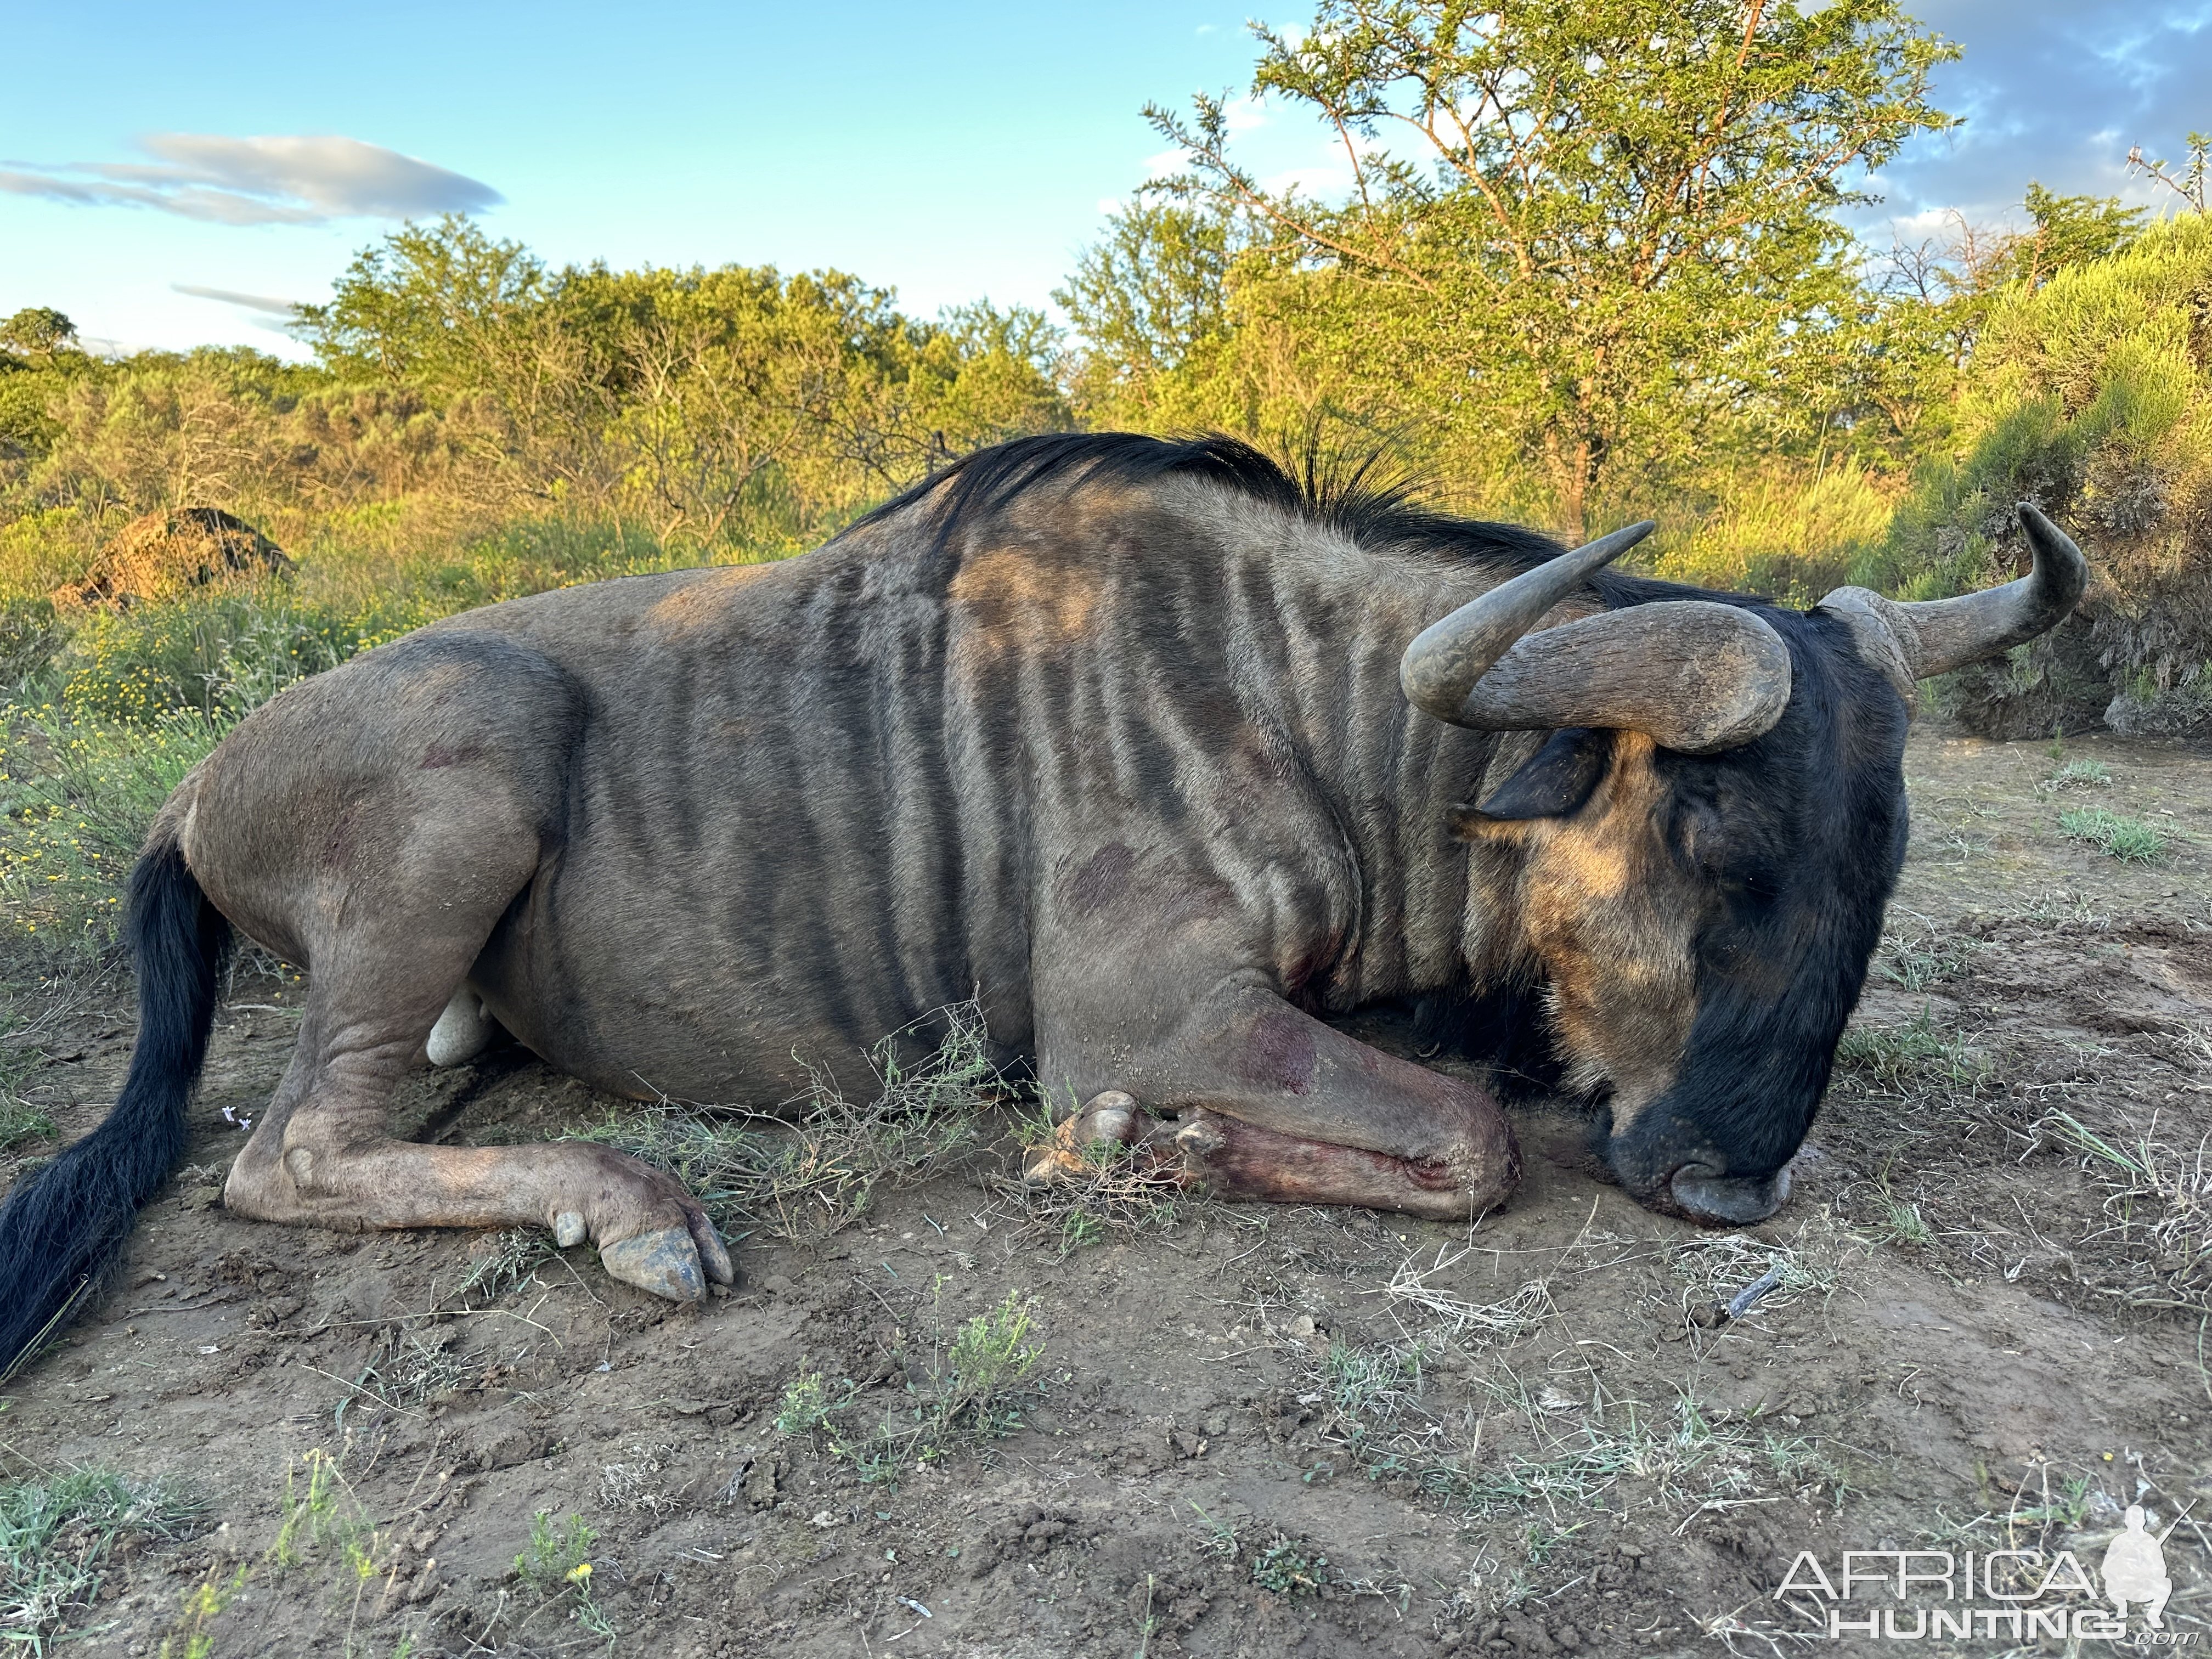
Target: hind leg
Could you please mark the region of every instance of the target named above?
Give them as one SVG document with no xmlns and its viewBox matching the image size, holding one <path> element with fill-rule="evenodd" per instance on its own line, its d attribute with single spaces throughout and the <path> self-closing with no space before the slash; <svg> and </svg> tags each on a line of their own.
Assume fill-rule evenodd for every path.
<svg viewBox="0 0 2212 1659">
<path fill-rule="evenodd" d="M 562 1246 L 592 1241 L 611 1275 L 672 1300 L 700 1301 L 709 1281 L 732 1282 L 731 1260 L 704 1212 L 673 1179 L 611 1150 L 583 1144 L 471 1148 L 416 1145 L 389 1137 L 385 1110 L 394 1085 L 422 1057 L 427 1036 L 468 963 L 461 950 L 448 951 L 441 962 L 419 950 L 387 952 L 359 940 L 337 965 L 313 971 L 300 1036 L 284 1079 L 228 1178 L 225 1206 L 257 1218 L 354 1231 L 410 1227 L 537 1224 L 550 1229 Z"/>
<path fill-rule="evenodd" d="M 506 910 L 531 883 L 555 834 L 567 716 L 559 688 L 514 647 L 434 641 L 434 648 L 362 659 L 268 706 L 240 727 L 181 794 L 185 859 L 210 898 L 243 930 L 309 969 L 309 994 L 287 1075 L 228 1177 L 226 1206 L 256 1218 L 349 1230 L 543 1224 L 565 1246 L 592 1240 L 611 1275 L 672 1299 L 696 1301 L 732 1276 L 729 1256 L 703 1212 L 674 1180 L 608 1149 L 580 1143 L 476 1148 L 416 1145 L 391 1137 L 385 1112 L 398 1079 L 425 1059 L 431 1037 Z"/>
<path fill-rule="evenodd" d="M 396 1082 L 422 1057 L 427 1037 L 476 951 L 426 916 L 386 912 L 378 926 L 361 930 L 328 966 L 313 966 L 300 1036 L 283 1082 L 229 1174 L 226 1206 L 264 1220 L 321 1224 L 341 1231 L 436 1226 L 544 1225 L 563 1247 L 591 1240 L 611 1275 L 675 1300 L 700 1301 L 709 1281 L 731 1282 L 731 1260 L 704 1212 L 673 1179 L 611 1150 L 583 1144 L 471 1148 L 416 1145 L 389 1137 L 386 1107 Z"/>
<path fill-rule="evenodd" d="M 710 1281 L 728 1284 L 734 1275 L 727 1253 L 703 1211 L 675 1180 L 611 1150 L 580 1143 L 478 1148 L 424 1146 L 396 1140 L 386 1133 L 385 1105 L 398 1079 L 416 1062 L 428 1020 L 349 984 L 323 993 L 319 980 L 312 989 L 298 1046 L 282 1086 L 229 1173 L 225 1206 L 262 1220 L 319 1224 L 345 1231 L 408 1227 L 543 1225 L 565 1247 L 590 1240 L 611 1275 L 672 1300 L 699 1301 Z"/>
</svg>

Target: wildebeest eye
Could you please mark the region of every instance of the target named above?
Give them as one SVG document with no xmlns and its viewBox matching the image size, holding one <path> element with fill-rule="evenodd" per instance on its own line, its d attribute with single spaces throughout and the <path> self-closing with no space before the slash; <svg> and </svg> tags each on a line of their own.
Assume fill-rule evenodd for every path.
<svg viewBox="0 0 2212 1659">
<path fill-rule="evenodd" d="M 1534 755 L 1468 816 L 1480 820 L 1510 821 L 1566 816 L 1580 810 L 1603 776 L 1612 755 L 1613 733 L 1598 728 L 1568 728 L 1553 732 Z"/>
<path fill-rule="evenodd" d="M 1678 788 L 1674 797 L 1668 823 L 1668 842 L 1679 858 L 1704 877 L 1723 879 L 1729 865 L 1728 824 L 1717 793 L 1705 788 Z"/>
</svg>

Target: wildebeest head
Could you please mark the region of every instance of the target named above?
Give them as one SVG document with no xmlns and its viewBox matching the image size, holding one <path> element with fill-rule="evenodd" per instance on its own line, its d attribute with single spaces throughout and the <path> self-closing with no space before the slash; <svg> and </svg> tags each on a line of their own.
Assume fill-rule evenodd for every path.
<svg viewBox="0 0 2212 1659">
<path fill-rule="evenodd" d="M 2055 626 L 2079 598 L 2087 568 L 2078 549 L 2032 507 L 2021 507 L 2034 571 L 2008 586 L 1953 600 L 1904 605 L 1845 587 L 1806 614 L 1705 599 L 1654 598 L 1533 632 L 1540 618 L 1651 528 L 1636 526 L 1519 575 L 1426 629 L 1406 652 L 1401 678 L 1415 706 L 1461 726 L 1551 733 L 1525 765 L 1454 822 L 1515 934 L 1508 947 L 1534 964 L 1548 988 L 1553 1037 L 1571 1083 L 1599 1097 L 1595 1141 L 1612 1173 L 1644 1202 L 1710 1222 L 1748 1223 L 1778 1207 L 1875 949 L 1906 838 L 1901 756 L 1914 681 L 1999 652 Z"/>
</svg>

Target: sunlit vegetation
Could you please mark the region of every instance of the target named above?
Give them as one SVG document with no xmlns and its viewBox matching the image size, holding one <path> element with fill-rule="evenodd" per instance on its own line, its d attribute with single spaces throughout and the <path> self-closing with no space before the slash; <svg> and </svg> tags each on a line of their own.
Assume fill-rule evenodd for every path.
<svg viewBox="0 0 2212 1659">
<path fill-rule="evenodd" d="M 2211 718 L 2211 407 L 2201 307 L 2212 273 L 2203 139 L 2182 161 L 2133 162 L 2160 192 L 2161 216 L 2026 182 L 2013 220 L 1882 250 L 1854 241 L 1837 212 L 1902 144 L 1953 123 L 1930 102 L 1930 74 L 1955 50 L 1887 0 L 1802 8 L 1635 0 L 1466 12 L 1423 0 L 1325 0 L 1309 29 L 1258 32 L 1252 94 L 1342 138 L 1346 167 L 1333 191 L 1275 191 L 1246 170 L 1224 101 L 1148 112 L 1184 165 L 1135 189 L 1057 294 L 1067 323 L 980 303 L 921 319 L 856 275 L 759 268 L 556 268 L 465 218 L 408 225 L 362 251 L 292 325 L 310 362 L 237 348 L 99 357 L 50 307 L 0 320 L 0 880 L 8 939 L 35 962 L 111 941 L 116 883 L 159 799 L 232 724 L 289 683 L 442 615 L 548 588 L 681 566 L 778 558 L 806 549 L 948 460 L 1008 436 L 1074 427 L 1230 430 L 1328 474 L 1387 448 L 1437 502 L 1577 535 L 1650 515 L 1662 526 L 1638 556 L 1653 574 L 1810 604 L 1837 581 L 1930 598 L 2007 577 L 2024 559 L 2008 504 L 2033 497 L 2089 544 L 2102 578 L 2065 629 L 1945 688 L 1954 707 L 1992 730 L 2191 730 Z M 191 513 L 221 508 L 266 553 L 246 567 L 184 552 L 167 575 L 116 562 Z"/>
</svg>

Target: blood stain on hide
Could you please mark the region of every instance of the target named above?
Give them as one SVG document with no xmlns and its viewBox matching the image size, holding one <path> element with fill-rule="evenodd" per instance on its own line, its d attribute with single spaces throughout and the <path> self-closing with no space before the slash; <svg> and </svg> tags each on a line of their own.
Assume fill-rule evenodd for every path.
<svg viewBox="0 0 2212 1659">
<path fill-rule="evenodd" d="M 1136 854 L 1128 846 L 1117 842 L 1108 843 L 1095 852 L 1066 884 L 1066 896 L 1071 908 L 1086 915 L 1095 914 L 1113 902 L 1125 889 L 1135 866 Z"/>
<path fill-rule="evenodd" d="M 1239 1070 L 1245 1081 L 1262 1085 L 1280 1087 L 1295 1095 L 1306 1094 L 1311 1085 L 1317 1060 L 1315 1040 L 1309 1023 L 1293 1014 L 1267 1014 L 1256 1022 L 1240 1056 Z"/>
</svg>

